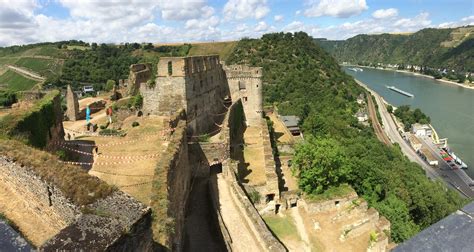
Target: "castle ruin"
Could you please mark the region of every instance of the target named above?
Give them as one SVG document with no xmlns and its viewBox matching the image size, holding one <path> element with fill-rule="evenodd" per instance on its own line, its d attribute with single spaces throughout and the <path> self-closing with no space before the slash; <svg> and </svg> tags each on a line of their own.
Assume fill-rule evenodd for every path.
<svg viewBox="0 0 474 252">
<path fill-rule="evenodd" d="M 68 85 L 67 88 L 66 98 L 67 106 L 67 110 L 66 114 L 69 120 L 71 121 L 75 121 L 79 119 L 79 104 L 77 95 L 73 91 L 70 85 Z"/>
<path fill-rule="evenodd" d="M 242 99 L 246 116 L 249 124 L 254 123 L 262 118 L 263 104 L 261 78 L 261 68 L 244 66 L 224 66 L 217 55 L 209 56 L 179 57 L 165 57 L 160 59 L 157 69 L 157 75 L 154 86 L 140 85 L 140 92 L 144 98 L 144 104 L 143 109 L 145 114 L 168 115 L 175 113 L 181 109 L 185 109 L 187 116 L 187 121 L 194 134 L 204 134 L 215 131 L 222 120 L 226 109 L 225 102 L 231 99 L 235 101 Z"/>
</svg>

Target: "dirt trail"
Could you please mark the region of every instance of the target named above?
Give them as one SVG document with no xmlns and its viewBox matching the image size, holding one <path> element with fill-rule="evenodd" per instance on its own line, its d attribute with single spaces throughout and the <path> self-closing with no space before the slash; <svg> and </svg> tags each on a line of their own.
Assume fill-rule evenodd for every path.
<svg viewBox="0 0 474 252">
<path fill-rule="evenodd" d="M 225 223 L 228 230 L 232 238 L 233 243 L 238 250 L 236 251 L 262 251 L 256 239 L 252 234 L 252 230 L 247 226 L 244 215 L 238 207 L 234 201 L 234 199 L 230 190 L 230 186 L 227 181 L 223 178 L 218 178 L 218 186 L 219 194 L 220 210 Z"/>
<path fill-rule="evenodd" d="M 292 207 L 290 211 L 291 215 L 295 221 L 295 223 L 299 237 L 300 237 L 304 245 L 304 251 L 306 251 L 310 252 L 311 250 L 310 245 L 309 247 L 310 241 L 307 231 L 306 233 L 306 230 L 302 216 L 300 214 L 298 207 Z"/>
<path fill-rule="evenodd" d="M 44 81 L 45 79 L 45 78 L 41 76 L 36 73 L 29 71 L 25 69 L 10 65 L 7 66 L 7 67 L 12 70 L 24 76 L 25 77 L 30 79 Z"/>
</svg>

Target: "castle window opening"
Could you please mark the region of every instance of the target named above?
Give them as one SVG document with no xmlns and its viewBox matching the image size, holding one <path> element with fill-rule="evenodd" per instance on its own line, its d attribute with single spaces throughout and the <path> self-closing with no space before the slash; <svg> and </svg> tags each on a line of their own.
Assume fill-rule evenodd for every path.
<svg viewBox="0 0 474 252">
<path fill-rule="evenodd" d="M 280 208 L 280 204 L 276 204 L 275 207 L 275 214 L 278 214 Z"/>
<path fill-rule="evenodd" d="M 246 102 L 247 102 L 247 97 L 243 97 L 243 101 Z"/>
<path fill-rule="evenodd" d="M 275 194 L 267 194 L 266 197 L 266 203 L 270 203 L 269 202 L 274 200 Z"/>
<path fill-rule="evenodd" d="M 173 73 L 172 67 L 172 63 L 170 60 L 168 63 L 168 74 L 170 77 Z"/>
<path fill-rule="evenodd" d="M 340 202 L 339 201 L 335 201 L 335 205 L 338 206 Z"/>
<path fill-rule="evenodd" d="M 200 80 L 200 85 L 201 89 L 203 86 L 203 82 L 204 81 Z"/>
<path fill-rule="evenodd" d="M 245 90 L 246 89 L 246 85 L 245 82 L 238 81 L 239 90 Z"/>
</svg>

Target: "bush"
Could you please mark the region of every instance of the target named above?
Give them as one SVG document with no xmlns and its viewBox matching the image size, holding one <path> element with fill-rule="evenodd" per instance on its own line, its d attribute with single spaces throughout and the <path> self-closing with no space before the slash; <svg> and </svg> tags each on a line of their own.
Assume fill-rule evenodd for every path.
<svg viewBox="0 0 474 252">
<path fill-rule="evenodd" d="M 139 123 L 135 121 L 132 123 L 132 127 L 136 127 L 139 126 Z"/>
<path fill-rule="evenodd" d="M 117 83 L 113 80 L 107 80 L 104 90 L 105 88 L 105 91 L 111 91 L 114 87 L 116 84 Z"/>
<path fill-rule="evenodd" d="M 254 203 L 259 203 L 261 199 L 261 196 L 259 192 L 255 190 L 251 190 L 249 193 L 249 197 L 252 202 L 252 203 L 256 204 Z"/>
<path fill-rule="evenodd" d="M 139 93 L 138 95 L 132 96 L 130 100 L 129 99 L 127 106 L 129 107 L 127 108 L 131 108 L 140 109 L 142 107 L 143 103 L 143 98 Z"/>
<path fill-rule="evenodd" d="M 59 159 L 63 160 L 67 160 L 67 153 L 63 150 L 58 150 L 57 152 L 56 150 L 56 155 L 57 155 Z"/>
<path fill-rule="evenodd" d="M 8 107 L 17 102 L 17 96 L 15 92 L 9 91 L 0 91 L 0 106 Z"/>
</svg>

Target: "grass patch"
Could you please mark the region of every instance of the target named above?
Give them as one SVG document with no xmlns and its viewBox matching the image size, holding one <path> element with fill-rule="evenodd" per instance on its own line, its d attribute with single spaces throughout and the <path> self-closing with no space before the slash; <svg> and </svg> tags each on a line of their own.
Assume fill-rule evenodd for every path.
<svg viewBox="0 0 474 252">
<path fill-rule="evenodd" d="M 68 45 L 67 48 L 67 50 L 73 50 L 75 49 L 84 51 L 85 50 L 90 50 L 90 47 L 86 46 L 72 45 Z"/>
<path fill-rule="evenodd" d="M 11 70 L 7 70 L 4 74 L 0 76 L 0 85 L 5 84 L 7 85 L 5 85 L 9 90 L 16 91 L 21 91 L 28 90 L 34 87 L 37 83 L 37 81 L 29 79 Z"/>
<path fill-rule="evenodd" d="M 226 60 L 232 52 L 237 43 L 236 41 L 231 41 L 229 42 L 220 42 L 206 43 L 202 43 L 192 44 L 192 46 L 188 54 L 188 56 L 208 55 L 213 54 L 217 54 L 219 55 L 221 60 Z"/>
<path fill-rule="evenodd" d="M 273 216 L 263 216 L 264 221 L 267 225 L 276 236 L 280 238 L 292 238 L 296 240 L 299 240 L 297 233 L 296 225 L 295 225 L 294 221 L 290 216 L 280 217 L 276 215 L 271 215 Z"/>
<path fill-rule="evenodd" d="M 353 192 L 354 192 L 353 188 L 347 184 L 342 184 L 336 187 L 331 187 L 322 193 L 320 194 L 313 194 L 307 195 L 306 194 L 305 199 L 311 202 L 317 202 L 324 201 L 336 198 L 345 196 Z"/>
<path fill-rule="evenodd" d="M 36 55 L 53 57 L 54 58 L 62 58 L 64 57 L 64 53 L 55 45 L 47 45 L 45 46 L 41 46 L 37 52 L 34 54 Z"/>
<path fill-rule="evenodd" d="M 29 69 L 43 76 L 59 75 L 61 70 L 62 64 L 57 60 L 52 59 L 34 58 L 22 58 L 17 61 L 15 65 L 25 68 Z"/>
</svg>

